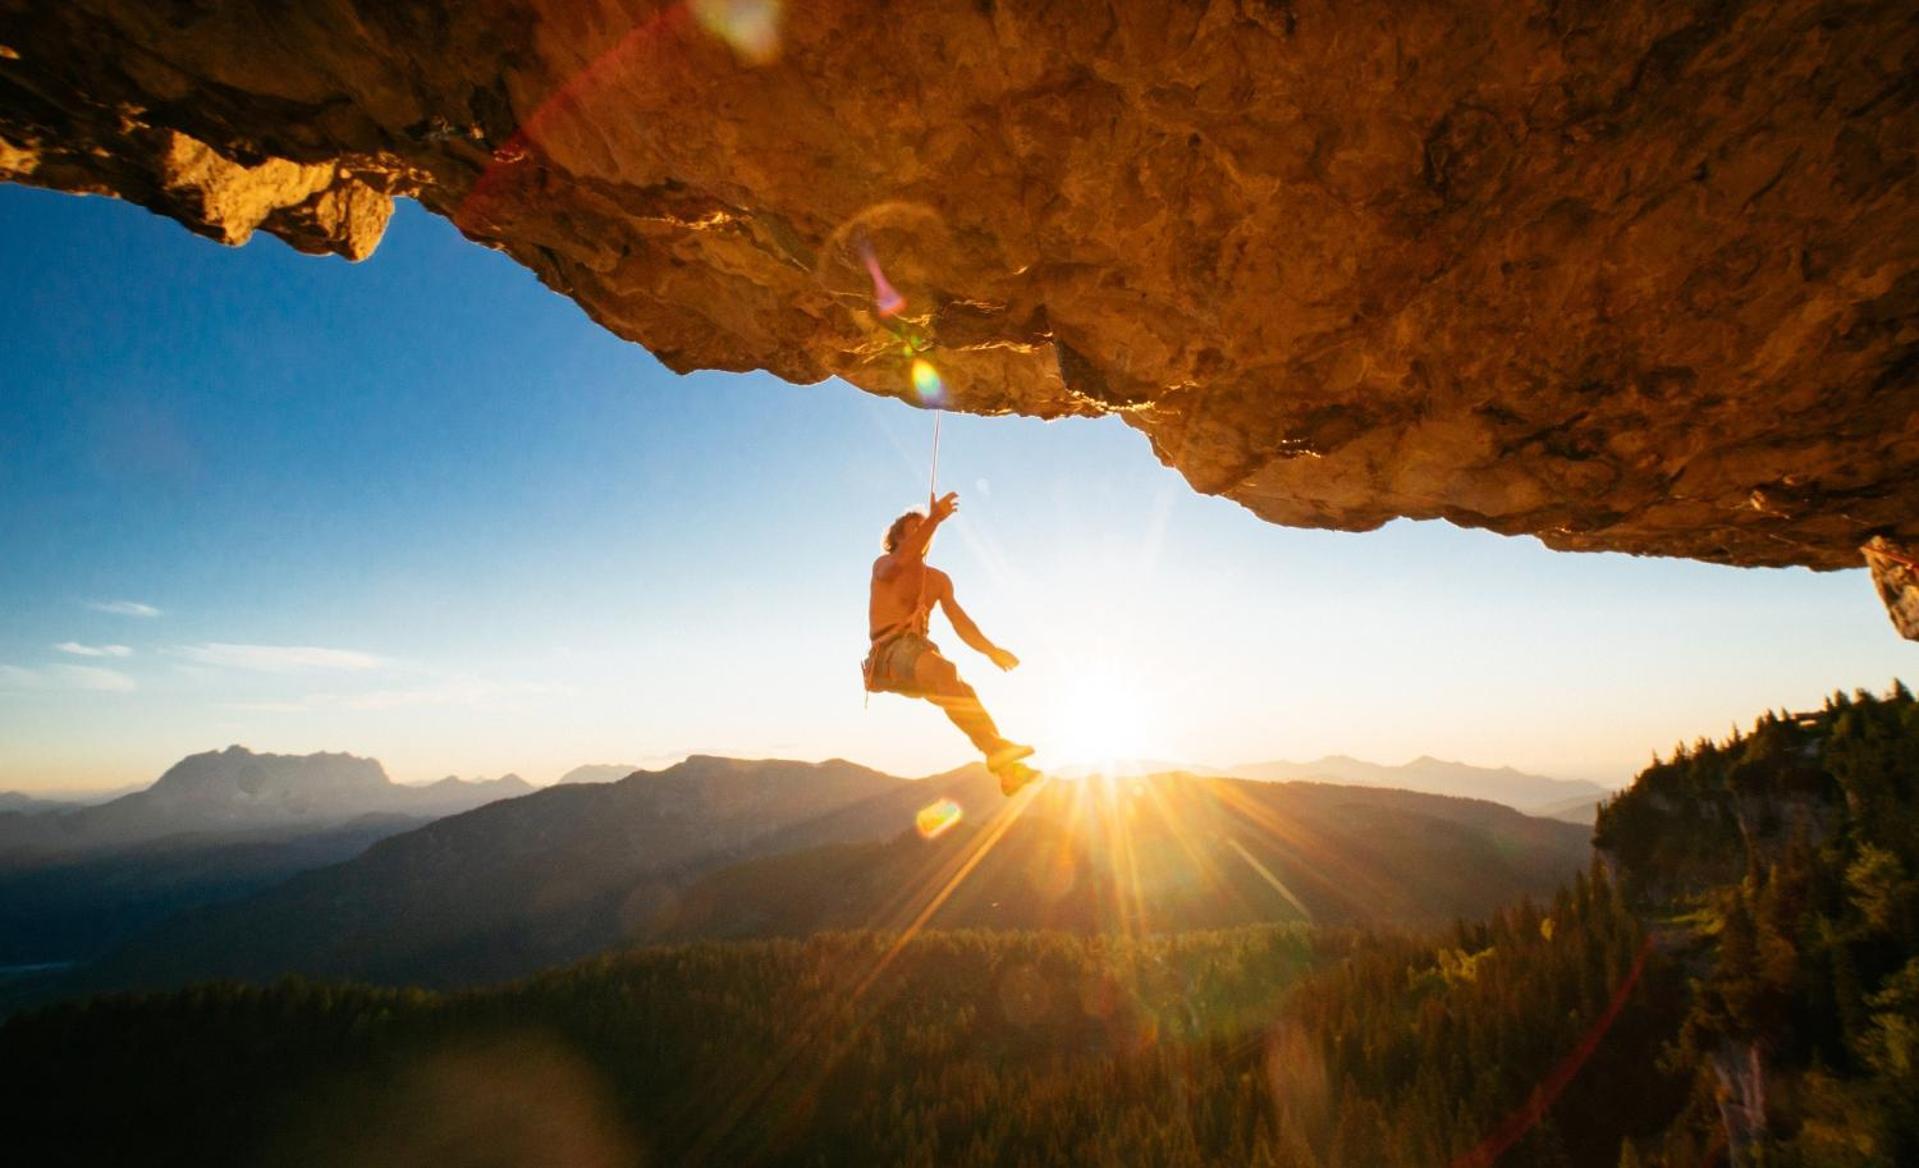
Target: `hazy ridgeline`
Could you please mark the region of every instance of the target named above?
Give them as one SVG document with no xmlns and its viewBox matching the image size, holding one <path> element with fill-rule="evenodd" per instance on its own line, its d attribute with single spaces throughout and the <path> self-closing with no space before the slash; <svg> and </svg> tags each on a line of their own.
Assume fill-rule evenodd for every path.
<svg viewBox="0 0 1919 1168">
<path fill-rule="evenodd" d="M 524 975 L 623 943 L 804 934 L 828 928 L 886 927 L 885 904 L 966 843 L 1000 795 L 993 780 L 975 767 L 917 784 L 835 760 L 819 764 L 696 757 L 656 773 L 618 765 L 581 766 L 538 795 L 518 777 L 407 787 L 391 782 L 376 761 L 342 754 L 264 755 L 238 747 L 188 756 L 148 788 L 82 808 L 15 798 L 0 813 L 0 967 L 41 971 L 0 986 L 0 1014 L 10 1004 L 89 989 L 154 988 L 212 976 L 267 978 L 290 972 L 442 987 Z M 1319 783 L 1250 786 L 1218 776 L 1121 781 L 1130 817 L 1127 874 L 1158 917 L 1194 929 L 1300 918 L 1244 856 L 1281 875 L 1320 923 L 1405 923 L 1477 916 L 1525 894 L 1542 895 L 1584 863 L 1587 835 L 1458 798 L 1476 791 L 1512 806 L 1565 803 L 1565 789 L 1589 786 L 1426 759 L 1395 768 L 1337 759 L 1249 768 L 1261 777 L 1319 775 Z M 1075 824 L 1067 783 L 1031 811 L 933 923 L 948 926 L 1110 929 L 1119 869 L 1097 833 Z M 936 795 L 973 809 L 935 848 L 898 835 Z M 1277 852 L 1268 830 L 1232 815 L 1220 797 L 1285 818 L 1295 837 Z M 478 817 L 460 814 L 494 802 L 511 804 Z M 360 858 L 374 843 L 408 837 Z M 1352 790 L 1325 782 L 1403 790 Z"/>
<path fill-rule="evenodd" d="M 616 783 L 559 787 L 480 808 L 379 843 L 352 861 L 301 875 L 243 900 L 182 914 L 103 958 L 81 976 L 95 989 L 159 988 L 217 976 L 263 981 L 287 973 L 450 988 L 518 977 L 622 945 L 658 941 L 807 935 L 825 929 L 905 927 L 987 835 L 995 841 L 926 922 L 930 926 L 1149 932 L 1277 922 L 1427 926 L 1484 915 L 1527 894 L 1544 897 L 1587 862 L 1589 831 L 1487 803 L 1398 791 L 1185 776 L 1048 784 L 999 830 L 1007 802 L 981 767 L 911 782 L 838 761 L 814 764 L 697 758 Z M 913 832 L 915 812 L 943 797 L 967 809 L 959 823 L 931 842 Z"/>
</svg>

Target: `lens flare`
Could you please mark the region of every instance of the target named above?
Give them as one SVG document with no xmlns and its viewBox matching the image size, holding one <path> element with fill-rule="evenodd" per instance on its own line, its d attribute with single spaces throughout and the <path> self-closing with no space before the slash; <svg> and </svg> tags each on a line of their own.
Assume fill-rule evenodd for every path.
<svg viewBox="0 0 1919 1168">
<path fill-rule="evenodd" d="M 904 309 L 906 300 L 889 282 L 870 243 L 862 239 L 860 243 L 860 254 L 873 284 L 873 298 L 879 315 L 884 318 L 896 315 Z"/>
<path fill-rule="evenodd" d="M 766 65 L 777 59 L 781 46 L 781 25 L 783 6 L 781 0 L 692 0 L 691 9 L 701 27 L 725 42 L 746 62 L 753 65 Z"/>
<path fill-rule="evenodd" d="M 960 804 L 949 798 L 943 798 L 923 808 L 917 813 L 915 822 L 918 833 L 924 839 L 930 840 L 938 837 L 960 821 L 963 813 Z"/>
<path fill-rule="evenodd" d="M 914 358 L 911 367 L 911 377 L 913 386 L 922 404 L 932 406 L 943 404 L 945 396 L 943 380 L 937 369 L 928 361 L 923 358 Z"/>
</svg>

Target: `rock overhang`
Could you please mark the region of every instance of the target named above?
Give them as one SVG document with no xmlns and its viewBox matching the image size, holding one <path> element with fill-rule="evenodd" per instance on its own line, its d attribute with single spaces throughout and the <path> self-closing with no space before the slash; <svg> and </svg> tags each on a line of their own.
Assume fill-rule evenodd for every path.
<svg viewBox="0 0 1919 1168">
<path fill-rule="evenodd" d="M 335 0 L 299 5 L 0 0 L 0 177 L 130 199 L 229 244 L 264 230 L 303 250 L 362 257 L 376 245 L 395 196 L 407 195 L 518 260 L 616 334 L 645 345 L 672 369 L 763 369 L 801 384 L 837 375 L 868 391 L 915 400 L 914 361 L 937 367 L 946 409 L 1045 416 L 1118 414 L 1193 485 L 1283 524 L 1363 530 L 1401 515 L 1536 536 L 1554 548 L 1681 556 L 1739 565 L 1859 566 L 1868 540 L 1899 556 L 1919 544 L 1919 226 L 1913 204 L 1919 26 L 1893 3 L 1236 3 L 754 2 Z M 875 267 L 905 302 L 895 313 L 876 303 Z"/>
</svg>

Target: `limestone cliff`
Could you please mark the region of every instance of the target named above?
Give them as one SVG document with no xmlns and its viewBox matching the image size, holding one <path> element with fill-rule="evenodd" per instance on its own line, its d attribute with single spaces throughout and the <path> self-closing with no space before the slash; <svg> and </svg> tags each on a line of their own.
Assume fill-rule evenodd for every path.
<svg viewBox="0 0 1919 1168">
<path fill-rule="evenodd" d="M 1911 196 L 1919 134 L 1919 29 L 1908 3 L 1784 0 L 1768 3 L 1168 0 L 818 0 L 465 0 L 0 0 L 0 177 L 131 199 L 226 243 L 265 230 L 304 250 L 363 257 L 375 246 L 395 195 L 416 197 L 677 369 L 763 369 L 798 383 L 839 375 L 872 392 L 912 397 L 915 356 L 938 369 L 950 408 L 1049 416 L 1119 413 L 1199 490 L 1232 497 L 1273 522 L 1360 530 L 1402 514 L 1538 536 L 1553 548 L 1653 553 L 1748 565 L 1857 566 L 1868 538 L 1919 546 L 1919 219 Z M 882 315 L 875 273 L 904 300 Z"/>
</svg>

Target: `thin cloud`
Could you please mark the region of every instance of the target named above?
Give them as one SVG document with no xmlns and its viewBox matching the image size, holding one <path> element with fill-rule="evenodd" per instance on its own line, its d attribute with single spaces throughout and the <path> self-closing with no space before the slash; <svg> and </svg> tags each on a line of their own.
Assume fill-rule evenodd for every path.
<svg viewBox="0 0 1919 1168">
<path fill-rule="evenodd" d="M 38 692 L 57 691 L 127 692 L 138 688 L 134 679 L 116 670 L 93 666 L 59 665 L 36 669 L 0 664 L 0 691 L 15 692 L 34 691 Z"/>
<path fill-rule="evenodd" d="M 538 683 L 501 684 L 471 677 L 455 677 L 415 687 L 384 689 L 351 693 L 314 693 L 294 701 L 234 703 L 229 708 L 253 712 L 295 713 L 325 710 L 376 711 L 433 706 L 454 706 L 481 709 L 510 708 L 511 699 L 560 692 L 560 687 Z"/>
<path fill-rule="evenodd" d="M 133 650 L 128 646 L 116 644 L 100 645 L 90 645 L 69 641 L 55 644 L 53 648 L 58 651 L 77 656 L 99 658 L 125 658 L 133 655 Z"/>
<path fill-rule="evenodd" d="M 345 696 L 340 704 L 352 710 L 382 710 L 418 706 L 461 706 L 478 709 L 512 709 L 514 699 L 552 695 L 569 692 L 566 686 L 541 682 L 496 682 L 474 677 L 453 677 L 434 683 L 410 688 L 381 690 Z"/>
<path fill-rule="evenodd" d="M 388 667 L 392 662 L 379 656 L 358 651 L 310 646 L 287 646 L 217 643 L 205 643 L 178 648 L 175 653 L 193 662 L 212 667 L 276 673 L 315 670 L 364 671 Z"/>
<path fill-rule="evenodd" d="M 142 618 L 152 618 L 161 615 L 161 610 L 153 606 L 140 602 L 124 600 L 101 602 L 89 602 L 87 607 L 100 612 Z"/>
</svg>

